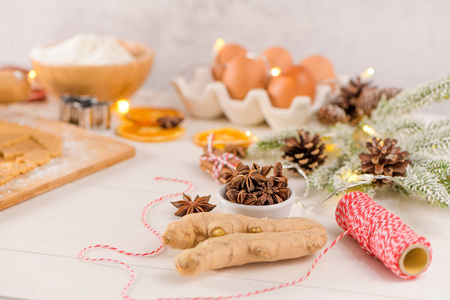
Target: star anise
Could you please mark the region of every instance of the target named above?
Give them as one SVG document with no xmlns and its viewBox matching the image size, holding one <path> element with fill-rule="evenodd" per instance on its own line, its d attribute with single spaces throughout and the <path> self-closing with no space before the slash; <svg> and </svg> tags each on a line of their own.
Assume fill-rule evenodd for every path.
<svg viewBox="0 0 450 300">
<path fill-rule="evenodd" d="M 270 205 L 282 202 L 289 198 L 290 194 L 288 189 L 284 187 L 279 187 L 275 185 L 274 175 L 266 182 L 260 185 L 257 191 L 253 193 L 257 198 L 257 205 Z"/>
<path fill-rule="evenodd" d="M 202 197 L 196 196 L 194 200 L 193 200 L 187 195 L 183 193 L 183 200 L 178 201 L 174 202 L 171 202 L 178 210 L 174 215 L 182 217 L 188 214 L 195 213 L 204 212 L 208 212 L 215 208 L 216 205 L 213 205 L 207 202 L 210 200 L 211 195 Z"/>
<path fill-rule="evenodd" d="M 239 175 L 232 179 L 227 185 L 228 189 L 233 189 L 244 190 L 249 193 L 254 191 L 256 187 L 263 183 L 267 181 L 267 179 L 265 176 L 261 175 L 261 170 L 252 169 L 248 174 L 244 175 Z"/>
<path fill-rule="evenodd" d="M 273 169 L 274 177 L 273 175 L 274 181 L 274 186 L 286 188 L 287 187 L 289 178 L 285 176 L 284 176 L 282 171 L 283 167 L 281 163 L 279 162 L 278 162 L 274 165 Z"/>
<path fill-rule="evenodd" d="M 233 189 L 226 192 L 226 195 L 231 202 L 248 205 L 253 205 L 257 201 L 257 197 L 254 194 L 245 192 L 245 190 L 237 191 L 239 190 Z"/>
<path fill-rule="evenodd" d="M 157 119 L 157 121 L 158 125 L 162 128 L 168 129 L 173 128 L 179 125 L 184 119 L 184 117 L 182 116 L 171 116 L 167 115 Z"/>
<path fill-rule="evenodd" d="M 233 170 L 221 173 L 220 176 L 220 177 L 224 178 L 227 182 L 228 183 L 236 177 L 236 176 L 241 175 L 245 175 L 249 173 L 250 172 L 250 168 L 246 165 L 245 165 L 240 162 L 239 162 L 235 170 Z"/>
<path fill-rule="evenodd" d="M 266 177 L 272 168 L 272 166 L 271 165 L 260 168 L 258 164 L 254 163 L 252 165 L 252 170 L 254 170 L 256 171 L 255 174 L 259 174 L 265 177 Z"/>
<path fill-rule="evenodd" d="M 226 146 L 225 144 L 224 151 L 227 152 L 231 153 L 234 155 L 238 157 L 243 158 L 247 155 L 246 154 L 247 147 L 241 145 L 227 144 Z"/>
</svg>

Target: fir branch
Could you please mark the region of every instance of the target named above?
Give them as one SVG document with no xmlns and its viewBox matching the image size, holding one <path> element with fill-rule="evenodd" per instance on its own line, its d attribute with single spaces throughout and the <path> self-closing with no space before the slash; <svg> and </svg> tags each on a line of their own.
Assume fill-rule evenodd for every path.
<svg viewBox="0 0 450 300">
<path fill-rule="evenodd" d="M 324 165 L 317 168 L 309 175 L 308 182 L 310 186 L 318 189 L 332 191 L 343 188 L 352 180 L 350 176 L 359 173 L 360 169 L 359 153 L 366 152 L 365 143 L 371 138 L 362 130 L 364 125 L 368 125 L 375 129 L 378 137 L 385 138 L 389 137 L 397 139 L 401 148 L 410 152 L 413 165 L 407 167 L 406 177 L 395 177 L 403 184 L 406 190 L 400 184 L 392 186 L 399 192 L 408 193 L 415 192 L 424 197 L 427 201 L 443 206 L 450 206 L 450 118 L 435 121 L 426 126 L 422 120 L 415 118 L 398 118 L 403 114 L 432 103 L 450 99 L 450 74 L 440 79 L 435 80 L 418 87 L 406 90 L 390 100 L 382 99 L 372 114 L 372 119 L 364 118 L 357 127 L 346 124 L 339 124 L 329 127 L 314 126 L 302 129 L 321 135 L 328 148 L 328 158 Z M 248 152 L 262 152 L 277 149 L 285 145 L 285 139 L 291 137 L 299 137 L 296 129 L 275 132 L 265 137 L 250 148 Z M 376 188 L 374 184 L 365 184 L 355 187 L 373 196 Z M 449 156 L 448 160 L 442 156 Z"/>
<path fill-rule="evenodd" d="M 411 191 L 406 189 L 400 185 L 398 184 L 394 184 L 392 187 L 395 191 L 401 194 L 403 194 L 407 196 L 410 196 L 412 192 Z"/>
<path fill-rule="evenodd" d="M 330 181 L 330 185 L 333 190 L 336 190 L 341 188 L 346 185 L 349 181 L 350 177 L 354 175 L 355 173 L 359 173 L 360 163 L 359 158 L 356 154 L 352 156 L 348 157 L 349 158 L 342 162 L 342 166 L 333 173 L 335 174 L 331 177 Z"/>
<path fill-rule="evenodd" d="M 433 103 L 442 102 L 450 99 L 450 74 L 443 77 L 413 88 L 405 90 L 389 100 L 383 98 L 379 103 L 377 108 L 372 111 L 372 119 L 381 122 L 390 116 L 394 116 L 396 117 L 402 114 L 408 113 L 418 108 L 429 106 Z"/>
<path fill-rule="evenodd" d="M 342 166 L 339 159 L 335 159 L 333 160 L 327 160 L 324 165 L 317 167 L 314 171 L 308 178 L 309 185 L 317 188 L 321 190 L 327 190 L 332 191 L 330 184 L 330 179 L 336 171 L 338 169 Z"/>
<path fill-rule="evenodd" d="M 318 133 L 321 134 L 324 132 L 329 132 L 328 128 L 320 125 L 310 126 L 306 125 L 302 128 L 293 128 L 280 130 L 270 133 L 265 136 L 260 140 L 251 146 L 248 151 L 251 153 L 262 152 L 279 148 L 285 145 L 285 139 L 293 137 L 298 139 L 299 137 L 298 133 L 298 129 L 300 129 L 304 131 L 308 131 L 312 134 Z"/>
<path fill-rule="evenodd" d="M 373 184 L 365 184 L 361 185 L 354 188 L 366 194 L 370 197 L 373 197 L 375 195 L 376 189 L 375 185 Z"/>
<path fill-rule="evenodd" d="M 441 130 L 450 128 L 450 118 L 445 118 L 437 120 L 431 122 L 427 127 L 428 130 L 432 130 L 441 129 Z"/>
<path fill-rule="evenodd" d="M 251 146 L 248 151 L 252 153 L 260 151 L 262 152 L 270 150 L 279 148 L 285 145 L 285 139 L 293 137 L 299 138 L 298 134 L 297 129 L 287 129 L 285 130 L 276 131 L 265 136 L 260 140 Z"/>
<path fill-rule="evenodd" d="M 450 127 L 442 127 L 444 128 L 437 127 L 432 123 L 431 126 L 427 126 L 423 131 L 416 134 L 408 138 L 404 138 L 402 141 L 403 147 L 409 151 L 410 153 L 427 154 L 435 156 L 448 156 L 450 153 Z"/>
<path fill-rule="evenodd" d="M 374 124 L 371 123 L 370 120 L 366 120 L 366 123 L 373 127 L 378 134 L 382 137 L 388 137 L 400 139 L 403 137 L 412 135 L 421 132 L 425 129 L 425 122 L 419 119 L 409 117 L 407 118 L 391 118 L 382 123 Z"/>
<path fill-rule="evenodd" d="M 406 177 L 397 177 L 398 180 L 402 182 L 405 187 L 411 190 L 416 192 L 423 197 L 428 201 L 437 205 L 448 207 L 450 204 L 450 196 L 449 191 L 445 184 L 442 183 L 440 179 L 437 175 L 430 172 L 425 167 L 418 165 L 412 167 L 408 165 L 406 172 Z"/>
<path fill-rule="evenodd" d="M 424 157 L 420 159 L 422 160 L 417 162 L 418 165 L 425 168 L 430 172 L 436 175 L 441 183 L 449 184 L 450 176 L 450 159 L 442 158 L 434 159 L 430 160 L 430 159 Z"/>
</svg>

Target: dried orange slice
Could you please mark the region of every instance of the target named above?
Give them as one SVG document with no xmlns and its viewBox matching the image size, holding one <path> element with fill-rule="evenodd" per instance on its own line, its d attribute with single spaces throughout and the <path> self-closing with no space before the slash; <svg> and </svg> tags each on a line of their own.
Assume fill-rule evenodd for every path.
<svg viewBox="0 0 450 300">
<path fill-rule="evenodd" d="M 251 134 L 247 134 L 246 132 L 233 128 L 227 127 L 225 128 L 221 128 L 209 130 L 207 131 L 199 132 L 194 136 L 193 141 L 195 144 L 202 147 L 207 145 L 207 138 L 211 132 L 215 134 L 214 142 L 213 143 L 216 148 L 223 149 L 225 145 L 230 144 L 243 146 L 248 147 L 253 141 Z"/>
<path fill-rule="evenodd" d="M 155 126 L 148 126 L 129 123 L 124 124 L 119 126 L 116 131 L 119 136 L 132 140 L 142 142 L 161 142 L 173 140 L 180 138 L 185 132 L 185 128 L 177 126 L 173 128 L 167 129 Z"/>
<path fill-rule="evenodd" d="M 173 109 L 154 108 L 150 107 L 141 107 L 137 108 L 131 108 L 125 116 L 125 118 L 137 124 L 151 126 L 158 126 L 157 120 L 162 117 L 166 116 L 175 117 L 175 116 L 183 118 L 184 117 L 183 113 Z"/>
</svg>

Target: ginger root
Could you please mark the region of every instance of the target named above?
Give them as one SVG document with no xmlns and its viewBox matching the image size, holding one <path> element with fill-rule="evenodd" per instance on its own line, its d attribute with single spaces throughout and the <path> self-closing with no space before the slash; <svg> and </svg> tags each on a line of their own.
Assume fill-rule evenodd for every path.
<svg viewBox="0 0 450 300">
<path fill-rule="evenodd" d="M 202 242 L 196 247 L 184 250 L 178 255 L 174 259 L 176 267 L 180 275 L 189 276 L 197 275 L 207 270 L 241 265 L 254 262 L 269 262 L 284 259 L 289 259 L 296 258 L 310 254 L 322 248 L 326 243 L 327 238 L 325 233 L 321 234 L 311 231 L 290 231 L 288 232 L 267 232 L 256 234 L 237 233 L 220 237 L 208 239 Z"/>
<path fill-rule="evenodd" d="M 316 230 L 321 229 L 325 233 L 325 229 L 319 222 L 306 218 L 300 218 L 300 217 L 280 219 L 254 218 L 242 215 L 231 215 L 220 213 L 198 213 L 185 216 L 178 221 L 173 222 L 169 224 L 163 236 L 163 243 L 168 246 L 175 249 L 185 249 L 194 247 L 203 241 L 209 238 L 236 233 L 251 233 L 274 232 L 284 232 L 298 230 L 304 231 L 307 230 Z"/>
<path fill-rule="evenodd" d="M 264 218 L 259 219 L 240 215 L 230 215 L 219 213 L 199 213 L 185 216 L 181 220 L 171 223 L 163 236 L 163 243 L 173 248 L 185 250 L 175 257 L 175 264 L 178 271 L 181 275 L 191 276 L 199 274 L 207 270 L 241 265 L 254 262 L 267 262 L 301 257 L 312 253 L 320 249 L 326 244 L 327 238 L 326 230 L 319 222 L 306 218 L 289 218 L 276 220 Z"/>
</svg>

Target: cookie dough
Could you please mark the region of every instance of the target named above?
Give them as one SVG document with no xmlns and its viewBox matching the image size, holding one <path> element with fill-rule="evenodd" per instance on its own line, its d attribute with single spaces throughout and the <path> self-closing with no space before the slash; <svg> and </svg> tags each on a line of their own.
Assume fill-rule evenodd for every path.
<svg viewBox="0 0 450 300">
<path fill-rule="evenodd" d="M 0 185 L 4 184 L 9 181 L 18 176 L 26 173 L 49 162 L 51 158 L 62 155 L 62 141 L 60 137 L 31 127 L 11 123 L 4 121 L 0 121 Z"/>
</svg>

